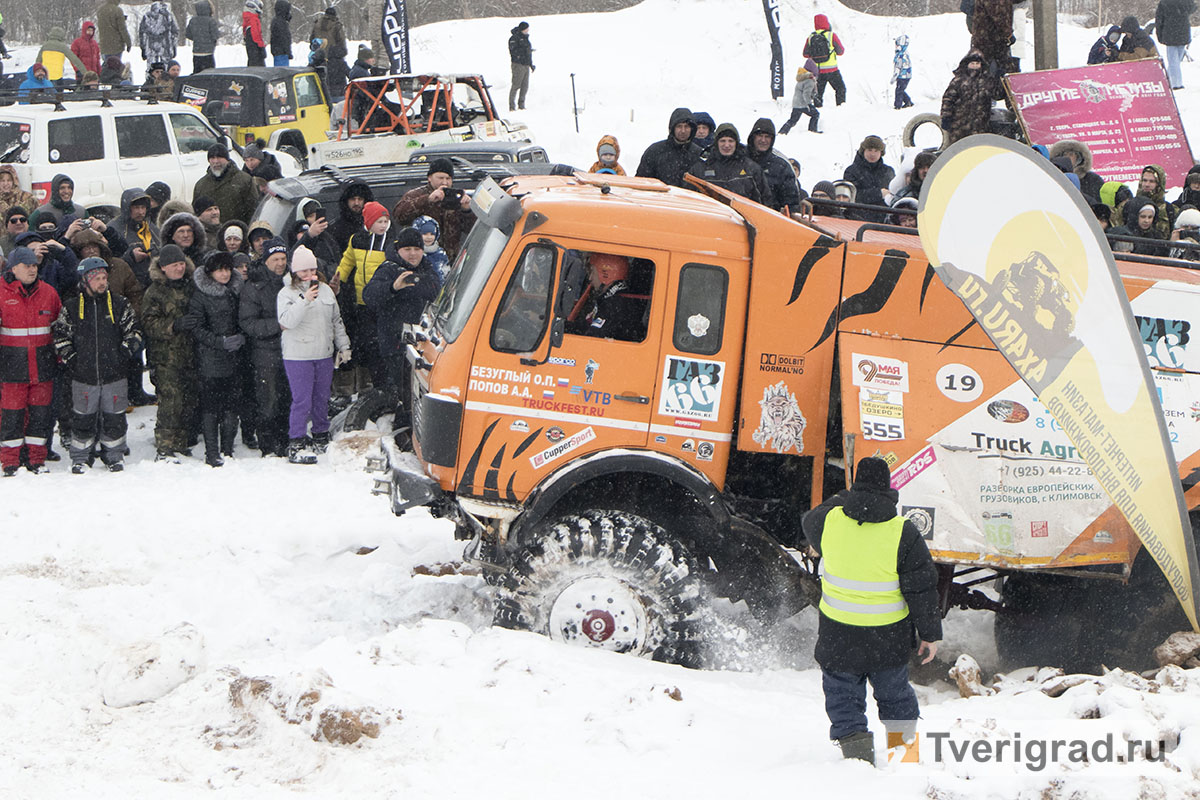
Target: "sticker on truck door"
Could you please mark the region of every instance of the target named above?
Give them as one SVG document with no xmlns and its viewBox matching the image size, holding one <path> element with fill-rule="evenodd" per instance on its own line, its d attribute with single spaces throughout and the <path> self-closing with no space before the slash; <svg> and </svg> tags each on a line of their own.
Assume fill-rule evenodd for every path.
<svg viewBox="0 0 1200 800">
<path fill-rule="evenodd" d="M 698 359 L 667 356 L 664 367 L 662 393 L 658 413 L 666 415 L 711 421 L 717 420 L 719 416 L 719 407 L 725 368 L 725 363 Z"/>
</svg>

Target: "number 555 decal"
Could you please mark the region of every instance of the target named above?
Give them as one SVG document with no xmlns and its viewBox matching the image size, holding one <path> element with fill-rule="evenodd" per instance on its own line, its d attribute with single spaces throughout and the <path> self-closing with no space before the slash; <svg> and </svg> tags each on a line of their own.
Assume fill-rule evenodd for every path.
<svg viewBox="0 0 1200 800">
<path fill-rule="evenodd" d="M 865 439 L 876 440 L 897 440 L 905 438 L 904 435 L 902 422 L 889 422 L 864 420 L 862 426 L 862 434 Z"/>
</svg>

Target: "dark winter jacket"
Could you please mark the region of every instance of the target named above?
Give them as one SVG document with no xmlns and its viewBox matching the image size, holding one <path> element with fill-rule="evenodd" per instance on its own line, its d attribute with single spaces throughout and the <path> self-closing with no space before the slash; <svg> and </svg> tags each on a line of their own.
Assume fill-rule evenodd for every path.
<svg viewBox="0 0 1200 800">
<path fill-rule="evenodd" d="M 186 330 L 182 321 L 188 312 L 191 298 L 197 289 L 192 275 L 193 269 L 189 264 L 183 277 L 174 281 L 168 279 L 157 263 L 151 270 L 151 283 L 143 299 L 141 323 L 147 339 L 147 360 L 158 369 L 189 371 L 195 368 L 195 344 L 191 332 Z"/>
<path fill-rule="evenodd" d="M 645 150 L 635 174 L 639 177 L 656 178 L 670 185 L 684 187 L 683 177 L 689 169 L 702 155 L 702 149 L 692 141 L 695 135 L 696 127 L 691 111 L 683 107 L 675 109 L 670 115 L 667 138 L 651 145 Z M 688 122 L 692 131 L 687 141 L 681 144 L 674 139 L 674 127 L 681 122 Z"/>
<path fill-rule="evenodd" d="M 160 62 L 165 64 L 176 57 L 179 27 L 166 2 L 156 0 L 140 21 L 138 31 L 138 39 L 143 59 L 149 63 Z"/>
<path fill-rule="evenodd" d="M 1155 38 L 1165 46 L 1185 46 L 1191 43 L 1191 29 L 1190 16 L 1195 12 L 1195 5 L 1194 0 L 1160 0 L 1157 7 L 1155 17 Z"/>
<path fill-rule="evenodd" d="M 121 214 L 107 226 L 124 240 L 128 247 L 124 257 L 143 287 L 148 287 L 150 282 L 149 267 L 162 244 L 161 231 L 151 220 L 149 215 L 142 223 L 135 223 L 130 220 L 130 208 L 135 199 L 147 197 L 144 191 L 135 188 L 125 190 L 121 196 Z M 141 248 L 148 253 L 148 257 L 139 261 L 132 254 L 133 248 Z M 149 237 L 149 248 L 145 243 L 145 236 Z"/>
<path fill-rule="evenodd" d="M 59 173 L 52 178 L 50 192 L 47 203 L 32 210 L 32 213 L 45 212 L 50 214 L 57 222 L 61 223 L 65 215 L 81 216 L 82 209 L 74 204 L 73 201 L 65 202 L 60 199 L 59 194 L 60 185 L 65 181 L 72 181 L 67 175 Z M 31 229 L 33 228 L 33 220 L 30 219 Z"/>
<path fill-rule="evenodd" d="M 960 60 L 959 66 L 954 70 L 953 77 L 943 95 L 941 106 L 941 124 L 950 144 L 972 134 L 989 132 L 991 111 L 996 88 L 995 82 L 984 65 L 973 75 L 966 64 L 974 57 L 983 62 L 983 57 L 977 50 L 973 50 Z"/>
<path fill-rule="evenodd" d="M 77 271 L 78 257 L 68 245 L 61 248 L 49 247 L 39 266 L 39 278 L 51 286 L 61 297 L 74 288 L 78 281 Z M 27 246 L 34 241 L 46 241 L 46 237 L 33 231 L 26 231 L 14 238 L 15 245 Z"/>
<path fill-rule="evenodd" d="M 718 150 L 719 141 L 726 130 L 733 128 L 726 123 L 717 127 L 714 145 L 708 152 L 707 158 L 698 160 L 689 168 L 689 173 L 706 181 L 759 203 L 768 204 L 772 201 L 771 191 L 762 170 L 747 154 L 745 146 L 739 142 L 731 156 L 722 156 Z"/>
<path fill-rule="evenodd" d="M 1152 198 L 1138 195 L 1125 202 L 1119 212 L 1122 216 L 1123 225 L 1108 231 L 1113 234 L 1136 237 L 1145 241 L 1132 244 L 1132 252 L 1139 255 L 1164 256 L 1168 255 L 1168 248 L 1164 243 L 1169 237 L 1161 232 L 1163 215 Z M 1155 221 L 1149 230 L 1142 230 L 1138 224 L 1139 212 L 1146 207 L 1153 207 L 1155 211 Z M 1126 242 L 1113 242 L 1113 249 L 1124 249 L 1122 245 L 1127 247 L 1132 243 Z"/>
<path fill-rule="evenodd" d="M 238 304 L 243 280 L 236 270 L 232 272 L 230 281 L 226 284 L 219 284 L 200 267 L 192 273 L 196 289 L 189 301 L 188 310 L 181 327 L 191 332 L 194 338 L 199 376 L 203 378 L 219 378 L 232 377 L 236 372 L 239 359 L 236 352 L 224 349 L 224 337 L 240 335 Z"/>
<path fill-rule="evenodd" d="M 326 45 L 326 50 L 330 59 L 343 59 L 348 55 L 348 51 L 344 28 L 343 24 L 336 14 L 336 9 L 327 8 L 324 14 L 320 15 L 313 26 L 309 41 L 320 38 Z"/>
<path fill-rule="evenodd" d="M 238 314 L 240 331 L 246 336 L 255 370 L 282 367 L 281 332 L 277 312 L 277 296 L 289 274 L 278 276 L 269 270 L 264 263 L 258 262 L 251 266 L 248 280 L 244 286 L 240 297 Z"/>
<path fill-rule="evenodd" d="M 198 217 L 186 212 L 179 212 L 170 216 L 163 225 L 161 240 L 163 244 L 173 243 L 173 236 L 179 227 L 186 225 L 192 229 L 193 235 L 193 244 L 184 249 L 185 256 L 196 266 L 202 264 L 205 256 L 215 248 L 209 246 L 207 234 L 203 224 Z"/>
<path fill-rule="evenodd" d="M 319 271 L 329 280 L 335 274 L 345 248 L 340 246 L 336 238 L 332 233 L 333 225 L 331 224 L 318 236 L 314 237 L 309 234 L 307 221 L 301 216 L 304 200 L 297 205 L 296 217 L 288 229 L 285 240 L 288 246 L 289 252 L 302 245 L 308 248 L 316 257 Z"/>
<path fill-rule="evenodd" d="M 1147 32 L 1140 27 L 1137 17 L 1133 16 L 1126 16 L 1121 23 L 1121 29 L 1124 34 L 1119 50 L 1118 60 L 1124 61 L 1160 57 L 1154 41 Z"/>
<path fill-rule="evenodd" d="M 1187 206 L 1200 209 L 1200 191 L 1194 191 L 1188 187 L 1187 181 L 1187 177 L 1185 176 L 1183 188 L 1177 198 L 1173 201 L 1176 211 L 1176 217 L 1178 211 Z M 1200 165 L 1196 165 L 1191 168 L 1187 174 L 1189 176 L 1200 172 Z"/>
<path fill-rule="evenodd" d="M 694 123 L 697 127 L 701 125 L 707 125 L 708 129 L 708 135 L 702 138 L 694 137 L 693 142 L 705 151 L 712 145 L 716 127 L 716 123 L 712 116 L 706 112 L 696 112 L 693 116 Z"/>
<path fill-rule="evenodd" d="M 283 177 L 281 166 L 275 155 L 264 151 L 262 161 L 253 171 L 244 165 L 243 170 L 253 178 L 260 177 L 269 182 Z"/>
<path fill-rule="evenodd" d="M 85 21 L 82 26 L 81 35 L 72 42 L 71 50 L 79 59 L 86 70 L 99 74 L 101 67 L 101 55 L 99 43 L 95 37 L 96 25 L 90 21 Z M 87 33 L 90 28 L 94 32 L 90 38 Z"/>
<path fill-rule="evenodd" d="M 348 206 L 349 199 L 356 196 L 364 198 L 366 202 L 374 201 L 374 195 L 372 190 L 366 182 L 359 179 L 354 179 L 345 186 L 340 194 L 338 208 L 338 215 L 336 219 L 330 221 L 328 231 L 338 243 L 338 261 L 354 233 L 364 228 L 361 213 L 352 212 Z"/>
<path fill-rule="evenodd" d="M 97 12 L 97 35 L 102 55 L 109 55 L 118 54 L 130 49 L 132 44 L 126 21 L 125 15 L 120 6 L 120 0 L 105 0 Z"/>
<path fill-rule="evenodd" d="M 844 171 L 843 179 L 852 182 L 856 187 L 855 202 L 883 207 L 887 206 L 881 191 L 887 188 L 896 175 L 894 169 L 885 163 L 882 157 L 874 163 L 868 162 L 864 156 L 863 151 L 859 149 L 852 163 Z M 884 222 L 887 215 L 883 212 L 874 212 L 857 209 L 848 212 L 848 216 L 871 222 Z"/>
<path fill-rule="evenodd" d="M 1088 55 L 1087 65 L 1114 62 L 1118 57 L 1118 49 L 1121 32 L 1120 26 L 1112 25 L 1103 37 L 1099 38 L 1093 45 Z"/>
<path fill-rule="evenodd" d="M 854 626 L 838 622 L 820 614 L 815 659 L 820 666 L 827 670 L 860 674 L 906 664 L 919 636 L 920 640 L 934 642 L 942 639 L 941 616 L 938 601 L 936 569 L 924 540 L 913 523 L 906 520 L 903 524 L 897 555 L 897 570 L 901 591 L 909 608 L 909 617 L 886 626 Z M 897 516 L 898 491 L 892 489 L 874 490 L 857 488 L 840 492 L 805 514 L 802 520 L 803 531 L 810 545 L 820 553 L 826 517 L 837 506 L 852 520 L 869 523 L 885 522 Z"/>
<path fill-rule="evenodd" d="M 977 50 L 983 55 L 985 67 L 992 62 L 997 62 L 1002 70 L 1008 70 L 1011 43 L 1013 36 L 1013 0 L 977 0 L 974 11 L 971 44 L 971 49 Z"/>
<path fill-rule="evenodd" d="M 270 51 L 273 56 L 285 55 L 290 59 L 292 55 L 292 37 L 290 29 L 290 24 L 292 9 L 291 3 L 287 0 L 275 0 L 274 13 L 270 26 Z"/>
<path fill-rule="evenodd" d="M 55 376 L 57 359 L 51 327 L 58 318 L 61 308 L 59 296 L 52 286 L 39 279 L 26 288 L 9 269 L 0 280 L 0 383 L 37 383 L 51 381 Z"/>
<path fill-rule="evenodd" d="M 1049 154 L 1052 159 L 1061 156 L 1075 155 L 1076 166 L 1072 170 L 1080 181 L 1080 191 L 1090 204 L 1100 203 L 1100 189 L 1104 183 L 1104 179 L 1099 175 L 1091 170 L 1093 161 L 1090 149 L 1085 143 L 1075 140 L 1065 139 L 1054 143 L 1049 149 Z"/>
<path fill-rule="evenodd" d="M 451 262 L 455 260 L 462 240 L 474 225 L 475 219 L 473 212 L 458 207 L 448 208 L 440 203 L 434 203 L 428 198 L 433 189 L 428 184 L 406 192 L 396 204 L 392 211 L 393 221 L 400 226 L 409 226 L 419 216 L 428 216 L 434 219 L 440 227 L 443 248 Z"/>
<path fill-rule="evenodd" d="M 365 304 L 376 316 L 380 352 L 385 358 L 403 349 L 403 324 L 408 323 L 418 323 L 426 305 L 436 297 L 441 286 L 441 277 L 425 257 L 416 267 L 409 267 L 407 263 L 385 262 L 377 269 L 363 292 Z M 418 279 L 416 284 L 397 291 L 392 286 L 401 272 L 412 269 Z"/>
<path fill-rule="evenodd" d="M 251 221 L 258 202 L 258 192 L 250 175 L 238 168 L 231 162 L 220 177 L 214 176 L 210 168 L 196 183 L 193 192 L 193 203 L 197 197 L 206 196 L 212 199 L 220 208 L 222 221 L 234 220 Z"/>
<path fill-rule="evenodd" d="M 774 124 L 770 119 L 765 117 L 757 120 L 748 138 L 748 156 L 762 169 L 770 190 L 770 202 L 764 200 L 763 204 L 781 212 L 786 208 L 798 211 L 800 202 L 799 188 L 792 168 L 788 162 L 774 151 L 776 132 Z M 758 152 L 754 148 L 754 136 L 759 132 L 769 134 L 771 138 L 771 146 L 765 151 Z"/>
<path fill-rule="evenodd" d="M 510 60 L 514 63 L 532 67 L 532 49 L 529 36 L 518 27 L 514 27 L 510 30 L 511 35 L 508 41 L 508 48 L 510 55 Z"/>
<path fill-rule="evenodd" d="M 123 298 L 110 291 L 93 297 L 80 282 L 74 294 L 65 298 L 59 315 L 53 326 L 57 354 L 71 380 L 90 386 L 98 386 L 127 379 L 129 360 L 142 348 L 142 335 L 130 304 Z"/>
<path fill-rule="evenodd" d="M 349 75 L 349 80 L 355 80 L 360 78 L 376 76 L 385 74 L 386 70 L 369 64 L 361 59 L 356 59 L 350 70 Z"/>
<path fill-rule="evenodd" d="M 218 24 L 212 13 L 212 9 L 208 0 L 198 0 L 194 6 L 195 15 L 188 21 L 185 32 L 185 37 L 193 42 L 192 50 L 194 55 L 210 55 L 214 53 L 219 36 Z"/>
</svg>

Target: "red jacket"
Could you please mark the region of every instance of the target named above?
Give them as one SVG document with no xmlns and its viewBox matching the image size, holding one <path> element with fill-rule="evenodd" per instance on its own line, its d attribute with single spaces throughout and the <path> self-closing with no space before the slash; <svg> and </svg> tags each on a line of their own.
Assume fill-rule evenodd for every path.
<svg viewBox="0 0 1200 800">
<path fill-rule="evenodd" d="M 51 327 L 61 311 L 60 298 L 52 287 L 39 279 L 27 288 L 9 271 L 0 282 L 0 383 L 38 383 L 52 380 L 57 359 Z"/>
<path fill-rule="evenodd" d="M 261 48 L 265 48 L 265 44 L 262 37 L 261 26 L 261 18 L 258 14 L 248 11 L 243 12 L 242 22 L 244 41 L 249 41 Z"/>
<path fill-rule="evenodd" d="M 82 27 L 81 36 L 75 39 L 71 46 L 71 50 L 80 60 L 87 70 L 94 72 L 98 75 L 101 69 L 101 53 L 99 44 L 95 37 L 96 24 L 90 21 L 85 21 Z M 94 32 L 92 38 L 86 35 L 89 28 Z"/>
</svg>

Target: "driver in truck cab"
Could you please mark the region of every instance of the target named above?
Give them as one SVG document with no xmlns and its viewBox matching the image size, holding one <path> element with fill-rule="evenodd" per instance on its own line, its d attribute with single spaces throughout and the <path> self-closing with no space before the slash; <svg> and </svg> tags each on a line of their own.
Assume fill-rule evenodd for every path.
<svg viewBox="0 0 1200 800">
<path fill-rule="evenodd" d="M 588 285 L 568 317 L 566 332 L 580 335 L 609 338 L 625 341 L 640 341 L 645 337 L 644 313 L 646 306 L 646 298 L 632 294 L 629 281 L 629 257 L 603 253 L 591 253 L 588 258 Z"/>
</svg>

